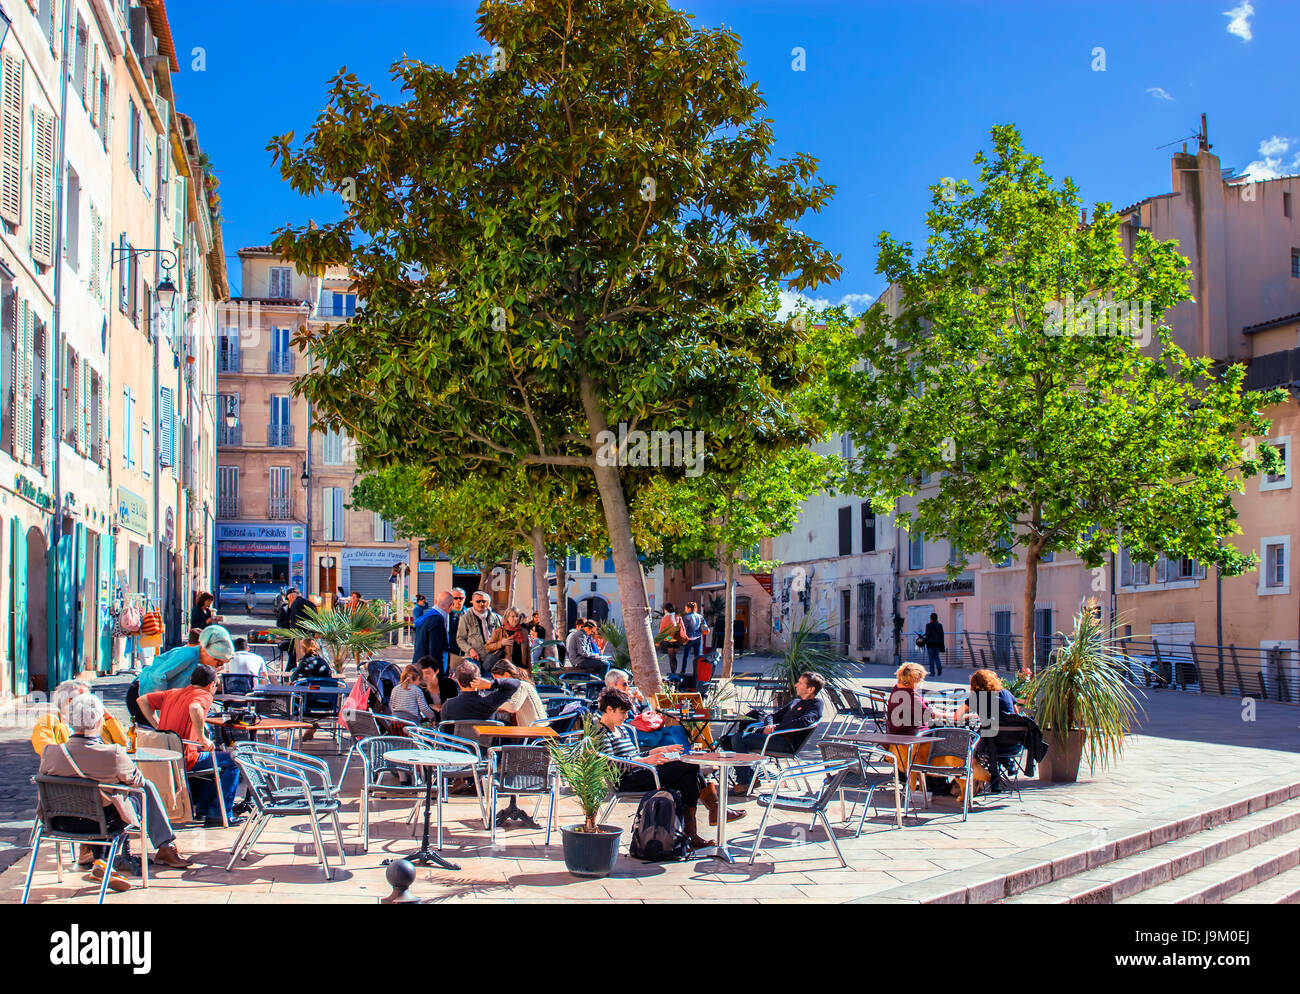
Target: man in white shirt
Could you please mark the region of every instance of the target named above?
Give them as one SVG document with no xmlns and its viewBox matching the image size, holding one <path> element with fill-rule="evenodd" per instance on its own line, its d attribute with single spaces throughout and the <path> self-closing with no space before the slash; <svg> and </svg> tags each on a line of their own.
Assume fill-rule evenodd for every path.
<svg viewBox="0 0 1300 994">
<path fill-rule="evenodd" d="M 241 674 L 253 677 L 255 685 L 261 685 L 269 682 L 267 667 L 265 660 L 259 653 L 248 651 L 246 638 L 242 637 L 233 638 L 234 654 L 223 669 L 224 675 Z"/>
</svg>

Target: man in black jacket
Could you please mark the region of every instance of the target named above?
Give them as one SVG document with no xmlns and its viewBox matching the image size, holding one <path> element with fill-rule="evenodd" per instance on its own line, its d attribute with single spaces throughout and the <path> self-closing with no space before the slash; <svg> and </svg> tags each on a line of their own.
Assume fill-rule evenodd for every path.
<svg viewBox="0 0 1300 994">
<path fill-rule="evenodd" d="M 306 609 L 312 605 L 296 588 L 292 587 L 285 591 L 285 603 L 278 613 L 277 618 L 277 626 L 282 629 L 292 630 L 297 628 Z M 297 661 L 296 644 L 297 640 L 290 640 L 288 648 L 288 662 L 286 668 L 291 669 L 295 666 Z"/>
<path fill-rule="evenodd" d="M 473 720 L 480 721 L 491 719 L 500 706 L 511 698 L 520 688 L 520 680 L 511 678 L 501 678 L 489 680 L 482 677 L 478 664 L 471 661 L 464 661 L 455 669 L 455 678 L 459 688 L 458 695 L 442 703 L 441 721 L 460 720 Z"/>
<path fill-rule="evenodd" d="M 931 613 L 929 622 L 926 626 L 924 633 L 924 640 L 927 651 L 929 676 L 938 677 L 942 675 L 942 664 L 941 655 L 945 650 L 945 633 L 936 613 Z"/>
<path fill-rule="evenodd" d="M 763 719 L 764 723 L 751 725 L 742 733 L 733 733 L 721 739 L 721 747 L 729 751 L 755 753 L 762 749 L 769 735 L 778 731 L 805 730 L 803 734 L 781 735 L 771 740 L 766 751 L 770 755 L 775 753 L 794 754 L 801 747 L 809 732 L 821 721 L 822 705 L 818 696 L 826 681 L 820 674 L 809 671 L 802 673 L 795 685 L 795 698 L 770 716 L 764 717 L 762 712 L 751 712 L 751 716 Z M 747 786 L 752 775 L 752 768 L 736 767 L 737 783 L 743 788 Z"/>
</svg>

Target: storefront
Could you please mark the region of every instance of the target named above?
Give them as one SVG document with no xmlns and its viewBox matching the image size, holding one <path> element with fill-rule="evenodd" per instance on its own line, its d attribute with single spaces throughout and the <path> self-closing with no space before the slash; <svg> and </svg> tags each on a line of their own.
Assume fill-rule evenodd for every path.
<svg viewBox="0 0 1300 994">
<path fill-rule="evenodd" d="M 392 593 L 390 580 L 393 566 L 400 563 L 405 566 L 409 559 L 409 548 L 403 544 L 381 547 L 343 548 L 339 554 L 340 584 L 349 595 L 354 592 L 366 599 L 390 600 Z"/>
<path fill-rule="evenodd" d="M 295 523 L 266 523 L 246 524 L 218 523 L 216 527 L 216 549 L 218 586 L 258 584 L 293 585 L 305 591 L 306 541 L 305 525 Z"/>
</svg>

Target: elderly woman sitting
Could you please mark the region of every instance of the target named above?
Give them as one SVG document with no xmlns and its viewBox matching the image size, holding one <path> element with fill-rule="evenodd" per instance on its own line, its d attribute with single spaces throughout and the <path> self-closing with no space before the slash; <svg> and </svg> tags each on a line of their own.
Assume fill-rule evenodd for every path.
<svg viewBox="0 0 1300 994">
<path fill-rule="evenodd" d="M 66 680 L 55 687 L 51 701 L 54 709 L 41 716 L 35 724 L 31 737 L 31 744 L 39 757 L 49 744 L 62 744 L 68 741 L 72 733 L 67 722 L 69 710 L 73 702 L 81 696 L 90 692 L 89 684 L 79 680 Z M 103 739 L 110 744 L 126 746 L 129 740 L 117 718 L 105 711 L 102 732 Z"/>
<path fill-rule="evenodd" d="M 104 742 L 101 737 L 106 716 L 102 703 L 92 693 L 74 697 L 68 709 L 68 719 L 73 733 L 65 743 L 50 743 L 42 753 L 39 770 L 41 774 L 88 779 L 107 784 L 123 784 L 144 789 L 148 836 L 155 850 L 153 862 L 181 870 L 192 864 L 180 855 L 175 846 L 175 836 L 155 786 L 144 779 L 123 746 Z M 138 824 L 140 816 L 139 797 L 117 792 L 100 792 L 111 823 Z M 93 859 L 93 846 L 82 845 L 79 860 L 81 866 L 89 866 Z M 129 889 L 129 882 L 114 874 L 108 885 L 117 892 Z M 95 877 L 101 880 L 105 867 L 97 863 Z"/>
<path fill-rule="evenodd" d="M 630 697 L 621 690 L 605 689 L 596 702 L 600 720 L 596 726 L 599 750 L 608 755 L 625 759 L 636 759 L 656 767 L 660 786 L 680 792 L 682 801 L 684 826 L 691 847 L 697 849 L 711 845 L 697 833 L 696 805 L 703 803 L 710 813 L 710 825 L 717 825 L 719 803 L 714 784 L 706 784 L 700 768 L 668 757 L 682 754 L 682 747 L 675 745 L 659 746 L 642 755 L 633 737 L 624 723 L 633 707 Z M 655 777 L 648 769 L 625 766 L 616 789 L 621 792 L 655 790 Z M 745 811 L 731 808 L 727 813 L 728 822 L 743 817 Z"/>
<path fill-rule="evenodd" d="M 679 746 L 682 752 L 689 752 L 691 747 L 690 740 L 685 728 L 678 724 L 669 724 L 646 700 L 641 691 L 632 685 L 630 673 L 614 667 L 605 676 L 606 688 L 623 691 L 633 701 L 633 710 L 630 722 L 635 730 L 641 749 L 649 749 L 664 745 Z"/>
</svg>

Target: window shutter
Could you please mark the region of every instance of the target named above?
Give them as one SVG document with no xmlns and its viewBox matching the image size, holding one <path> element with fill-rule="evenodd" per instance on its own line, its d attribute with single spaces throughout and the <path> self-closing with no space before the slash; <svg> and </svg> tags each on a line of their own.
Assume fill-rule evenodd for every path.
<svg viewBox="0 0 1300 994">
<path fill-rule="evenodd" d="M 334 504 L 333 500 L 334 488 L 326 488 L 323 492 L 323 538 L 326 540 L 332 540 L 334 536 L 334 518 L 333 516 Z"/>
<path fill-rule="evenodd" d="M 185 242 L 185 231 L 187 212 L 187 192 L 186 177 L 177 175 L 174 187 L 177 201 L 173 212 L 174 226 L 173 240 L 181 244 Z"/>
<path fill-rule="evenodd" d="M 174 406 L 172 389 L 164 386 L 161 390 L 158 437 L 159 453 L 159 462 L 161 466 L 174 466 Z"/>
<path fill-rule="evenodd" d="M 1165 583 L 1169 578 L 1169 558 L 1163 553 L 1157 558 L 1156 567 L 1156 583 Z"/>
<path fill-rule="evenodd" d="M 0 61 L 2 92 L 0 96 L 0 111 L 3 115 L 2 136 L 0 143 L 0 216 L 16 225 L 21 223 L 23 145 L 24 101 L 24 65 L 21 59 L 6 52 Z"/>
<path fill-rule="evenodd" d="M 169 153 L 170 149 L 166 133 L 158 136 L 159 174 L 159 203 L 164 216 L 170 217 L 171 211 L 171 157 Z"/>
<path fill-rule="evenodd" d="M 124 314 L 128 314 L 129 293 L 130 249 L 124 232 L 119 238 L 117 257 L 119 288 L 119 311 Z"/>
<path fill-rule="evenodd" d="M 1127 548 L 1121 545 L 1120 572 L 1120 586 L 1127 586 L 1132 585 L 1133 581 L 1133 564 Z"/>
<path fill-rule="evenodd" d="M 374 540 L 378 542 L 384 541 L 384 522 L 382 516 L 377 512 L 373 512 L 373 526 Z"/>
<path fill-rule="evenodd" d="M 1193 560 L 1193 569 L 1192 571 L 1194 579 L 1204 579 L 1206 576 L 1206 569 L 1205 564 L 1198 560 Z"/>
<path fill-rule="evenodd" d="M 141 115 L 139 138 L 142 153 L 141 164 L 141 175 L 140 180 L 142 184 L 146 198 L 152 198 L 154 186 L 153 160 L 154 152 L 153 144 L 146 138 L 144 128 L 144 119 Z"/>
<path fill-rule="evenodd" d="M 135 435 L 134 394 L 128 387 L 124 395 L 124 423 L 122 429 L 124 436 L 124 463 L 129 468 L 134 468 L 135 462 L 135 447 L 134 443 Z"/>
<path fill-rule="evenodd" d="M 16 378 L 15 457 L 24 464 L 30 464 L 32 452 L 32 381 L 33 359 L 33 317 L 28 300 L 17 297 L 17 325 L 18 345 Z"/>
<path fill-rule="evenodd" d="M 101 111 L 101 98 L 99 45 L 95 44 L 93 48 L 93 53 L 86 72 L 87 79 L 86 84 L 90 91 L 85 98 L 89 112 L 92 127 L 98 128 Z"/>
<path fill-rule="evenodd" d="M 66 427 L 65 431 L 70 429 L 73 440 L 73 449 L 82 455 L 85 451 L 85 440 L 83 428 L 84 420 L 83 412 L 85 403 L 84 392 L 84 361 L 76 357 L 74 352 L 72 359 L 73 363 L 73 383 L 65 385 L 65 389 L 71 389 L 73 398 L 72 411 L 72 424 Z"/>
<path fill-rule="evenodd" d="M 37 109 L 34 115 L 32 218 L 32 256 L 35 261 L 48 265 L 53 265 L 54 249 L 54 181 L 53 177 L 54 157 L 54 116 Z"/>
<path fill-rule="evenodd" d="M 92 204 L 90 208 L 90 246 L 89 257 L 90 263 L 89 286 L 90 292 L 96 301 L 102 305 L 103 301 L 101 270 L 102 263 L 100 243 L 102 232 L 102 222 L 97 210 Z"/>
</svg>

